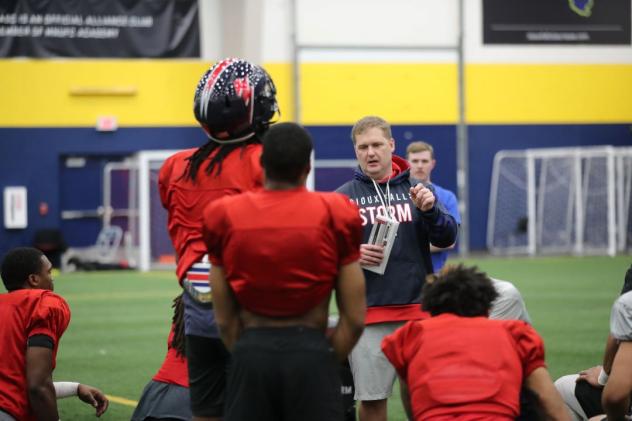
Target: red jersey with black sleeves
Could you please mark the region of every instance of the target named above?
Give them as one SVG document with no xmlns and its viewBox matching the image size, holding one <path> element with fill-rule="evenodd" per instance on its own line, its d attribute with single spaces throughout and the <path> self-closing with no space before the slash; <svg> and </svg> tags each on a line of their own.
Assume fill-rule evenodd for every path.
<svg viewBox="0 0 632 421">
<path fill-rule="evenodd" d="M 434 421 L 446 419 L 477 420 L 483 415 L 500 420 L 512 420 L 519 415 L 519 398 L 522 381 L 537 368 L 545 366 L 543 341 L 534 329 L 526 322 L 514 320 L 492 320 L 481 317 L 461 317 L 446 313 L 426 320 L 409 322 L 383 340 L 381 349 L 408 386 L 412 411 L 415 420 L 429 420 Z"/>
<path fill-rule="evenodd" d="M 176 349 L 171 346 L 174 335 L 174 325 L 172 325 L 168 338 L 167 346 L 168 350 L 162 365 L 159 370 L 153 378 L 154 381 L 178 385 L 184 387 L 189 387 L 187 361 L 185 356 L 177 353 Z"/>
<path fill-rule="evenodd" d="M 248 311 L 270 317 L 291 317 L 301 315 L 322 302 L 331 293 L 340 266 L 359 260 L 359 248 L 362 236 L 362 227 L 357 207 L 344 196 L 336 193 L 322 193 L 310 192 L 302 187 L 296 189 L 279 191 L 263 190 L 225 198 L 209 205 L 204 212 L 204 236 L 211 263 L 223 267 L 227 280 L 239 304 Z"/>
<path fill-rule="evenodd" d="M 26 374 L 26 356 L 27 342 L 30 337 L 37 335 L 44 335 L 50 337 L 53 343 L 53 355 L 52 368 L 56 363 L 56 357 L 59 341 L 70 321 L 70 310 L 65 300 L 51 291 L 39 289 L 22 289 L 0 295 L 0 349 L 2 353 L 0 360 L 0 409 L 12 415 L 18 420 L 30 420 L 34 419 L 29 407 Z"/>
<path fill-rule="evenodd" d="M 208 203 L 227 195 L 233 195 L 262 187 L 263 172 L 260 162 L 262 148 L 261 144 L 250 144 L 241 148 L 237 148 L 227 155 L 221 163 L 221 173 L 206 174 L 205 170 L 213 155 L 213 152 L 200 167 L 194 184 L 186 175 L 188 160 L 197 149 L 182 150 L 168 158 L 160 169 L 158 185 L 162 204 L 168 212 L 168 231 L 178 257 L 176 273 L 180 282 L 188 269 L 206 254 L 206 249 L 202 239 L 202 213 Z"/>
</svg>

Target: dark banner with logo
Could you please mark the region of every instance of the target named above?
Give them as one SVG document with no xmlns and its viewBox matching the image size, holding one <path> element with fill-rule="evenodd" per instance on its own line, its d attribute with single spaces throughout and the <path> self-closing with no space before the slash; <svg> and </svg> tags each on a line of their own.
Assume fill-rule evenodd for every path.
<svg viewBox="0 0 632 421">
<path fill-rule="evenodd" d="M 200 57 L 200 37 L 197 0 L 0 0 L 0 57 L 48 57 L 105 58 L 153 58 Z"/>
<path fill-rule="evenodd" d="M 631 0 L 483 0 L 484 44 L 594 44 L 629 45 L 631 41 Z"/>
</svg>

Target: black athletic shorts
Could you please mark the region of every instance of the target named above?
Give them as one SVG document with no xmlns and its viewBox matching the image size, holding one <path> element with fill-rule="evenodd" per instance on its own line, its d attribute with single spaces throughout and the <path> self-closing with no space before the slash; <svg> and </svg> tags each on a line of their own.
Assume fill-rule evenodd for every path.
<svg viewBox="0 0 632 421">
<path fill-rule="evenodd" d="M 237 342 L 233 351 L 227 382 L 225 421 L 267 421 L 290 420 L 313 421 L 343 421 L 343 409 L 340 378 L 340 366 L 330 345 L 320 330 L 302 327 L 290 327 L 288 328 L 258 328 L 245 330 Z"/>
<path fill-rule="evenodd" d="M 603 389 L 602 387 L 595 387 L 585 381 L 580 381 L 576 383 L 575 390 L 575 396 L 585 414 L 589 418 L 604 413 L 601 404 L 601 400 Z"/>
<path fill-rule="evenodd" d="M 191 409 L 194 416 L 203 417 L 221 417 L 223 413 L 227 370 L 230 355 L 220 338 L 210 338 L 192 335 L 186 335 L 186 342 L 185 347 L 188 365 Z"/>
<path fill-rule="evenodd" d="M 339 370 L 341 381 L 341 392 L 343 408 L 344 418 L 345 421 L 356 421 L 356 407 L 354 397 L 354 386 L 352 373 L 348 359 L 345 359 L 339 366 Z"/>
</svg>

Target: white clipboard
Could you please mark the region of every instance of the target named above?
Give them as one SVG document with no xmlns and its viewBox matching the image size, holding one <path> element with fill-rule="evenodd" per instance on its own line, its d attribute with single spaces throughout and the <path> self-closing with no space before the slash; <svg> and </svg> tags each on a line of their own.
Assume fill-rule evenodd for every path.
<svg viewBox="0 0 632 421">
<path fill-rule="evenodd" d="M 383 252 L 384 256 L 379 266 L 372 265 L 370 266 L 362 265 L 362 268 L 378 274 L 384 274 L 390 255 L 394 243 L 396 238 L 399 225 L 399 222 L 392 218 L 390 218 L 380 215 L 375 218 L 375 221 L 368 239 L 368 244 L 379 245 L 385 247 Z"/>
</svg>

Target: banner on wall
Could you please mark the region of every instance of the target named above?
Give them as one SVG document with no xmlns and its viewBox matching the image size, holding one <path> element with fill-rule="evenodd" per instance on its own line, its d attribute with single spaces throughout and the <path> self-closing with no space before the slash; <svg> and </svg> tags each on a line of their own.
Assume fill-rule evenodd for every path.
<svg viewBox="0 0 632 421">
<path fill-rule="evenodd" d="M 576 44 L 629 45 L 631 41 L 631 0 L 483 0 L 483 10 L 484 44 Z"/>
<path fill-rule="evenodd" d="M 11 186 L 4 188 L 4 227 L 7 229 L 20 229 L 27 228 L 28 224 L 27 209 L 27 189 L 23 186 Z"/>
<path fill-rule="evenodd" d="M 197 0 L 47 0 L 2 0 L 0 4 L 0 57 L 41 57 L 114 58 L 153 58 L 200 57 L 200 37 Z"/>
</svg>

